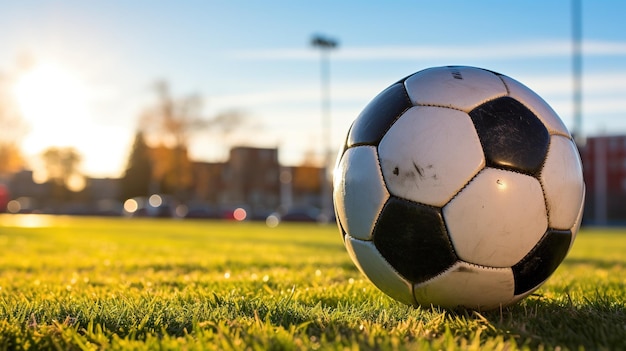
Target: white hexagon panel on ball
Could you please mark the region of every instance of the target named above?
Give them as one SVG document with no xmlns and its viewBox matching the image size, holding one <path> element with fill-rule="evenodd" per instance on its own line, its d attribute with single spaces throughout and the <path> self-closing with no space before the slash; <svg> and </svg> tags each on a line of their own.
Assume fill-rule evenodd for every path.
<svg viewBox="0 0 626 351">
<path fill-rule="evenodd" d="M 457 262 L 454 266 L 431 280 L 414 286 L 414 295 L 418 304 L 425 306 L 433 304 L 453 308 L 460 306 L 480 310 L 487 310 L 507 305 L 514 302 L 514 289 L 515 285 L 513 273 L 510 268 L 499 268 L 483 267 L 462 262 Z"/>
<path fill-rule="evenodd" d="M 583 203 L 585 188 L 583 179 L 582 164 L 575 144 L 571 139 L 558 135 L 552 136 L 547 158 L 543 167 L 540 178 L 545 191 L 549 217 L 549 227 L 553 228 L 566 230 L 572 228 L 575 223 Z"/>
<path fill-rule="evenodd" d="M 508 90 L 497 75 L 489 71 L 473 67 L 461 66 L 449 66 L 447 67 L 436 67 L 422 70 L 407 78 L 404 84 L 411 100 L 416 105 L 426 105 L 447 107 L 462 110 L 467 112 L 486 101 L 506 95 Z"/>
<path fill-rule="evenodd" d="M 381 140 L 378 149 L 382 173 L 390 193 L 401 198 L 424 204 L 440 207 L 444 206 L 485 164 L 485 160 L 479 139 L 469 116 L 461 111 L 441 107 L 417 106 L 406 111 L 394 124 Z"/>
<path fill-rule="evenodd" d="M 452 200 L 443 209 L 443 215 L 448 228 L 450 237 L 459 258 L 467 262 L 492 267 L 510 267 L 523 258 L 536 244 L 547 230 L 547 214 L 542 189 L 538 180 L 533 177 L 515 172 L 492 168 L 485 168 Z"/>
<path fill-rule="evenodd" d="M 333 197 L 337 216 L 343 228 L 350 236 L 363 240 L 370 240 L 374 225 L 383 206 L 389 196 L 381 174 L 375 147 L 371 146 L 359 146 L 348 149 L 343 155 L 335 171 Z"/>
<path fill-rule="evenodd" d="M 572 234 L 572 244 L 574 241 L 575 237 L 576 237 L 582 223 L 582 221 L 584 210 L 585 194 L 583 191 L 583 197 L 582 202 L 580 206 L 578 214 L 573 226 L 570 229 L 570 230 Z"/>
</svg>

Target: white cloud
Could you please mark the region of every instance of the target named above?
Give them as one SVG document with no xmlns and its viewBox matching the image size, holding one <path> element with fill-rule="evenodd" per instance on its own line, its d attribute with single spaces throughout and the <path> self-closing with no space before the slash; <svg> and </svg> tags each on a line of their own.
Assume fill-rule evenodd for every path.
<svg viewBox="0 0 626 351">
<path fill-rule="evenodd" d="M 316 84 L 267 90 L 267 86 L 248 85 L 246 93 L 211 95 L 209 107 L 218 111 L 233 108 L 241 108 L 245 111 L 250 111 L 252 117 L 262 126 L 252 139 L 249 134 L 245 135 L 246 141 L 253 144 L 267 146 L 278 145 L 281 149 L 281 163 L 296 164 L 301 161 L 302 154 L 307 151 L 320 149 L 318 141 L 321 135 L 320 112 L 319 108 L 320 92 Z M 590 131 L 596 130 L 601 126 L 619 127 L 619 121 L 615 116 L 626 115 L 626 67 L 623 71 L 603 72 L 584 72 L 583 83 L 584 92 L 583 103 L 584 125 Z M 350 124 L 369 101 L 392 82 L 387 79 L 362 75 L 350 80 L 332 80 L 332 134 L 333 145 L 340 145 Z M 519 71 L 512 76 L 534 90 L 550 104 L 568 126 L 572 127 L 572 78 L 569 70 L 547 73 L 531 71 Z M 593 48 L 598 52 L 614 52 L 619 55 L 619 47 Z M 208 145 L 198 149 L 198 157 L 212 159 L 206 152 Z"/>
<path fill-rule="evenodd" d="M 610 94 L 614 94 L 619 92 L 626 93 L 626 67 L 624 72 L 598 73 L 583 73 L 582 84 L 585 95 Z M 532 75 L 524 76 L 524 83 L 534 90 L 541 94 L 566 94 L 572 91 L 573 78 L 569 75 Z"/>
<path fill-rule="evenodd" d="M 239 94 L 217 95 L 210 97 L 211 107 L 220 110 L 235 108 L 250 109 L 260 107 L 279 107 L 283 104 L 294 103 L 307 103 L 314 104 L 319 102 L 320 96 L 319 89 L 291 89 L 289 90 L 275 90 L 259 92 L 251 92 Z M 609 73 L 592 73 L 584 74 L 583 79 L 584 98 L 590 100 L 610 96 L 621 97 L 621 101 L 626 101 L 626 71 Z M 334 105 L 341 102 L 366 103 L 391 83 L 387 81 L 373 81 L 343 82 L 335 82 L 332 88 L 332 98 Z M 559 75 L 538 75 L 528 74 L 518 79 L 542 96 L 570 97 L 572 93 L 572 78 L 569 74 Z M 618 107 L 626 108 L 626 102 L 622 102 Z"/>
<path fill-rule="evenodd" d="M 333 60 L 361 61 L 366 60 L 419 60 L 440 59 L 447 60 L 451 58 L 458 60 L 475 59 L 510 60 L 515 59 L 557 57 L 564 57 L 572 55 L 572 42 L 567 40 L 540 41 L 509 43 L 486 43 L 482 45 L 439 45 L 405 46 L 346 47 L 341 47 L 333 52 Z M 301 48 L 297 49 L 271 49 L 240 51 L 233 54 L 234 58 L 256 60 L 311 60 L 318 59 L 319 53 L 312 48 Z M 584 56 L 626 56 L 626 42 L 592 41 L 583 41 L 582 48 Z"/>
<path fill-rule="evenodd" d="M 306 104 L 319 104 L 320 98 L 320 92 L 319 88 L 314 89 L 305 88 L 301 89 L 277 90 L 263 91 L 260 89 L 253 91 L 237 94 L 232 94 L 214 95 L 210 97 L 210 108 L 216 111 L 241 108 L 245 109 L 256 108 L 266 106 L 279 106 L 285 104 L 295 103 Z M 340 83 L 336 82 L 332 87 L 332 100 L 336 102 L 343 101 L 366 101 L 371 99 L 388 85 L 390 81 L 375 81 L 365 82 L 364 81 L 351 83 Z"/>
</svg>

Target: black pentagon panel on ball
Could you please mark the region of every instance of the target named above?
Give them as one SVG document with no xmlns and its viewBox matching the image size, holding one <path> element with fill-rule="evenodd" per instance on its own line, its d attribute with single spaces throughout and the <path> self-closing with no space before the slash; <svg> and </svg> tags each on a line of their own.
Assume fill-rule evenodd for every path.
<svg viewBox="0 0 626 351">
<path fill-rule="evenodd" d="M 356 145 L 377 145 L 385 133 L 397 118 L 401 116 L 403 112 L 413 106 L 402 83 L 396 83 L 386 89 L 374 98 L 365 108 L 356 119 L 353 124 L 348 136 L 347 145 L 349 147 Z"/>
<path fill-rule="evenodd" d="M 487 102 L 472 110 L 469 114 L 474 124 L 485 154 L 487 166 L 512 170 L 532 175 L 538 175 L 547 154 L 550 140 L 549 132 L 542 122 L 525 105 L 510 97 L 502 97 Z"/>
<path fill-rule="evenodd" d="M 512 267 L 515 280 L 515 295 L 523 294 L 536 287 L 548 278 L 557 268 L 566 256 L 572 241 L 572 233 L 568 230 L 557 230 L 549 229 L 538 243 L 529 254 Z"/>
<path fill-rule="evenodd" d="M 392 196 L 385 205 L 378 220 L 373 232 L 373 242 L 383 257 L 405 278 L 414 283 L 420 283 L 428 280 L 440 274 L 455 263 L 457 259 L 446 231 L 441 211 L 435 208 L 415 203 Z"/>
</svg>

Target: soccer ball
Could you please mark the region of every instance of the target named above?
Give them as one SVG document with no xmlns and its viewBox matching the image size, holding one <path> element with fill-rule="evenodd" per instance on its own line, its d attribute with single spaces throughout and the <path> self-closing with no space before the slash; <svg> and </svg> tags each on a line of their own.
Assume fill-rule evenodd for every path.
<svg viewBox="0 0 626 351">
<path fill-rule="evenodd" d="M 462 66 L 426 68 L 388 87 L 370 102 L 352 124 L 339 154 L 334 173 L 333 197 L 338 225 L 349 255 L 360 271 L 377 287 L 392 298 L 410 305 L 457 307 L 486 310 L 513 304 L 540 287 L 562 262 L 572 245 L 581 223 L 585 193 L 580 156 L 572 137 L 561 120 L 545 101 L 530 89 L 510 77 L 484 69 Z"/>
</svg>

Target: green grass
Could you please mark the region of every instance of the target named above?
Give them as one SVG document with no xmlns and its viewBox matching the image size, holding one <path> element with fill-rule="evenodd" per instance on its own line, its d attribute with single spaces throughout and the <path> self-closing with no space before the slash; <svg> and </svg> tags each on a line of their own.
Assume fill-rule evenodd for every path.
<svg viewBox="0 0 626 351">
<path fill-rule="evenodd" d="M 3 250 L 0 260 L 0 349 L 20 350 L 25 349 L 89 350 L 110 349 L 257 350 L 458 349 L 462 350 L 571 349 L 626 349 L 626 232 L 615 230 L 582 230 L 566 260 L 543 287 L 517 305 L 491 312 L 451 311 L 429 307 L 417 308 L 405 306 L 388 298 L 363 278 L 350 261 L 335 226 L 284 224 L 271 229 L 259 223 L 54 217 L 0 216 L 0 243 Z"/>
</svg>

